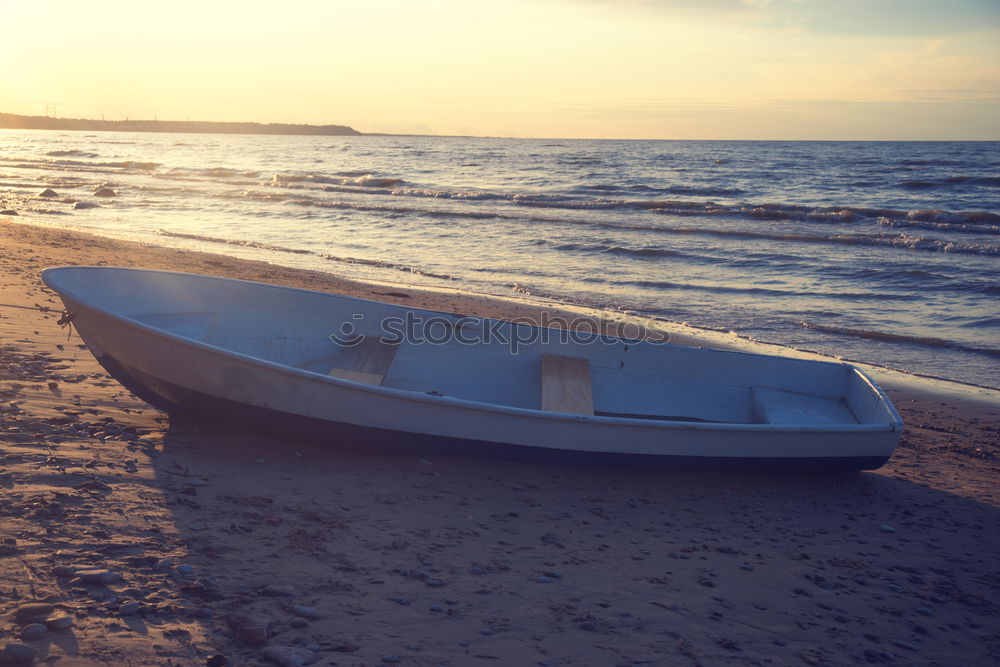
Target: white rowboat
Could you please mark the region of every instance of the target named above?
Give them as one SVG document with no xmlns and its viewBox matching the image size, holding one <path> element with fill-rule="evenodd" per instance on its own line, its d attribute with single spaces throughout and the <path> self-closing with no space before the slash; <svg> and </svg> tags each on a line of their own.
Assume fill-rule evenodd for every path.
<svg viewBox="0 0 1000 667">
<path fill-rule="evenodd" d="M 70 320 L 101 365 L 131 392 L 167 412 L 211 416 L 344 448 L 482 457 L 516 458 L 558 463 L 674 467 L 875 469 L 889 460 L 904 424 L 882 390 L 852 365 L 690 347 L 472 318 L 313 291 L 191 274 L 110 267 L 63 267 L 44 270 L 43 281 L 61 295 Z"/>
</svg>

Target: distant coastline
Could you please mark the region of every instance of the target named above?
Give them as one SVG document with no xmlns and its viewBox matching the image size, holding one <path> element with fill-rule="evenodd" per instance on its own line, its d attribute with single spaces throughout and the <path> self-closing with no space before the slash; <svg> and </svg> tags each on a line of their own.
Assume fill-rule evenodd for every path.
<svg viewBox="0 0 1000 667">
<path fill-rule="evenodd" d="M 0 112 L 0 129 L 67 130 L 131 132 L 242 134 L 300 135 L 329 136 L 359 136 L 364 134 L 348 126 L 338 125 L 313 125 L 278 123 L 190 121 L 131 120 L 99 120 L 60 118 L 45 116 L 27 116 Z"/>
</svg>

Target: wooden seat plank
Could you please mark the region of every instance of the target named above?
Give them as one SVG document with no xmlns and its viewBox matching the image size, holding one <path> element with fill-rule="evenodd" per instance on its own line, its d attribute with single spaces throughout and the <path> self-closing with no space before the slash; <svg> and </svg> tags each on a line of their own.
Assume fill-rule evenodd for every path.
<svg viewBox="0 0 1000 667">
<path fill-rule="evenodd" d="M 553 355 L 541 355 L 541 381 L 542 409 L 547 411 L 586 415 L 593 415 L 593 399 L 589 365 L 589 361 L 585 359 Z"/>
<path fill-rule="evenodd" d="M 393 361 L 399 344 L 384 343 L 375 337 L 361 337 L 352 343 L 343 347 L 336 355 L 303 364 L 298 367 L 307 367 L 326 361 L 333 365 L 326 373 L 329 376 L 375 386 L 380 386 Z"/>
</svg>

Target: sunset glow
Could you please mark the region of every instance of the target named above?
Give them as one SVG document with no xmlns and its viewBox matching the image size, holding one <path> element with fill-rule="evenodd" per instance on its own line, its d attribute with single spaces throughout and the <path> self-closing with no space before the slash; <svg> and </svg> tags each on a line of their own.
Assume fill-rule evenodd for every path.
<svg viewBox="0 0 1000 667">
<path fill-rule="evenodd" d="M 7 29 L 0 45 L 0 112 L 82 118 L 140 118 L 346 124 L 364 132 L 494 135 L 525 137 L 744 139 L 999 139 L 1000 130 L 1000 3 L 990 0 L 925 1 L 721 0 L 550 0 L 490 2 L 375 0 L 204 3 L 181 0 L 167 4 L 112 1 L 93 4 L 45 0 L 31 3 L 9 3 L 2 9 Z"/>
</svg>

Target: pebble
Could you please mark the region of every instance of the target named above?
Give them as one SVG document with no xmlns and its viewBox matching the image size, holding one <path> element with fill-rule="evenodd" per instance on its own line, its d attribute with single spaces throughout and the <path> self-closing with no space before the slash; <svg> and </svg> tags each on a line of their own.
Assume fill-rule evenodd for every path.
<svg viewBox="0 0 1000 667">
<path fill-rule="evenodd" d="M 925 616 L 933 616 L 937 613 L 933 608 L 927 607 L 920 607 L 916 609 L 917 614 L 918 613 Z"/>
<path fill-rule="evenodd" d="M 8 643 L 0 653 L 0 665 L 5 665 L 28 664 L 33 663 L 35 659 L 35 649 L 28 645 L 17 643 Z"/>
<path fill-rule="evenodd" d="M 550 583 L 554 580 L 550 577 L 546 576 L 542 575 L 542 576 L 537 577 L 536 582 L 539 583 Z"/>
<path fill-rule="evenodd" d="M 425 584 L 430 587 L 442 587 L 446 584 L 443 580 L 435 578 L 430 578 L 425 580 Z"/>
<path fill-rule="evenodd" d="M 174 560 L 171 558 L 162 558 L 157 560 L 153 567 L 154 571 L 162 572 L 169 570 L 173 566 Z"/>
<path fill-rule="evenodd" d="M 299 617 L 312 620 L 320 618 L 317 610 L 313 607 L 301 605 L 296 605 L 292 607 L 292 613 Z"/>
<path fill-rule="evenodd" d="M 177 573 L 184 576 L 192 574 L 194 570 L 193 566 L 186 564 L 181 564 L 176 567 L 175 570 Z"/>
<path fill-rule="evenodd" d="M 141 603 L 135 601 L 131 601 L 123 604 L 119 606 L 118 613 L 123 616 L 131 616 L 137 614 Z"/>
<path fill-rule="evenodd" d="M 227 617 L 227 622 L 234 632 L 236 640 L 244 645 L 257 646 L 264 644 L 267 640 L 269 636 L 269 623 L 266 618 L 254 615 L 240 614 L 234 614 Z"/>
<path fill-rule="evenodd" d="M 117 582 L 121 578 L 119 574 L 106 569 L 95 569 L 93 570 L 84 570 L 76 572 L 76 576 L 86 583 L 99 584 L 109 584 Z"/>
<path fill-rule="evenodd" d="M 73 208 L 77 210 L 86 209 L 96 208 L 100 207 L 98 203 L 85 201 L 80 201 L 75 203 Z"/>
<path fill-rule="evenodd" d="M 99 197 L 113 197 L 119 194 L 110 188 L 104 187 L 100 188 L 94 192 L 94 196 Z"/>
<path fill-rule="evenodd" d="M 880 526 L 880 528 L 881 532 L 890 533 L 895 532 L 895 528 L 893 526 L 886 524 L 884 524 Z"/>
<path fill-rule="evenodd" d="M 50 188 L 46 188 L 37 195 L 38 197 L 42 197 L 46 198 L 55 197 L 59 196 L 57 192 Z"/>
<path fill-rule="evenodd" d="M 309 623 L 305 618 L 295 617 L 290 621 L 290 625 L 294 628 L 299 629 L 303 628 L 308 627 Z"/>
<path fill-rule="evenodd" d="M 48 628 L 44 625 L 40 623 L 32 623 L 23 628 L 20 634 L 20 638 L 24 640 L 35 640 L 43 637 L 48 634 Z"/>
<path fill-rule="evenodd" d="M 44 621 L 45 626 L 52 631 L 57 631 L 71 628 L 74 622 L 72 617 L 68 615 L 59 615 L 48 618 Z"/>
<path fill-rule="evenodd" d="M 16 620 L 21 621 L 48 616 L 54 609 L 54 605 L 47 603 L 28 603 L 19 607 L 15 612 L 15 616 Z"/>
<path fill-rule="evenodd" d="M 61 565 L 53 568 L 52 570 L 52 574 L 57 577 L 66 578 L 74 576 L 77 572 L 78 568 L 70 566 Z"/>
<path fill-rule="evenodd" d="M 265 596 L 274 597 L 292 597 L 298 594 L 295 588 L 289 585 L 275 584 L 269 584 L 263 588 L 262 592 Z"/>
<path fill-rule="evenodd" d="M 271 646 L 262 650 L 261 655 L 264 658 L 282 667 L 300 667 L 308 664 L 315 659 L 315 654 L 311 651 L 301 647 L 279 646 Z"/>
</svg>

